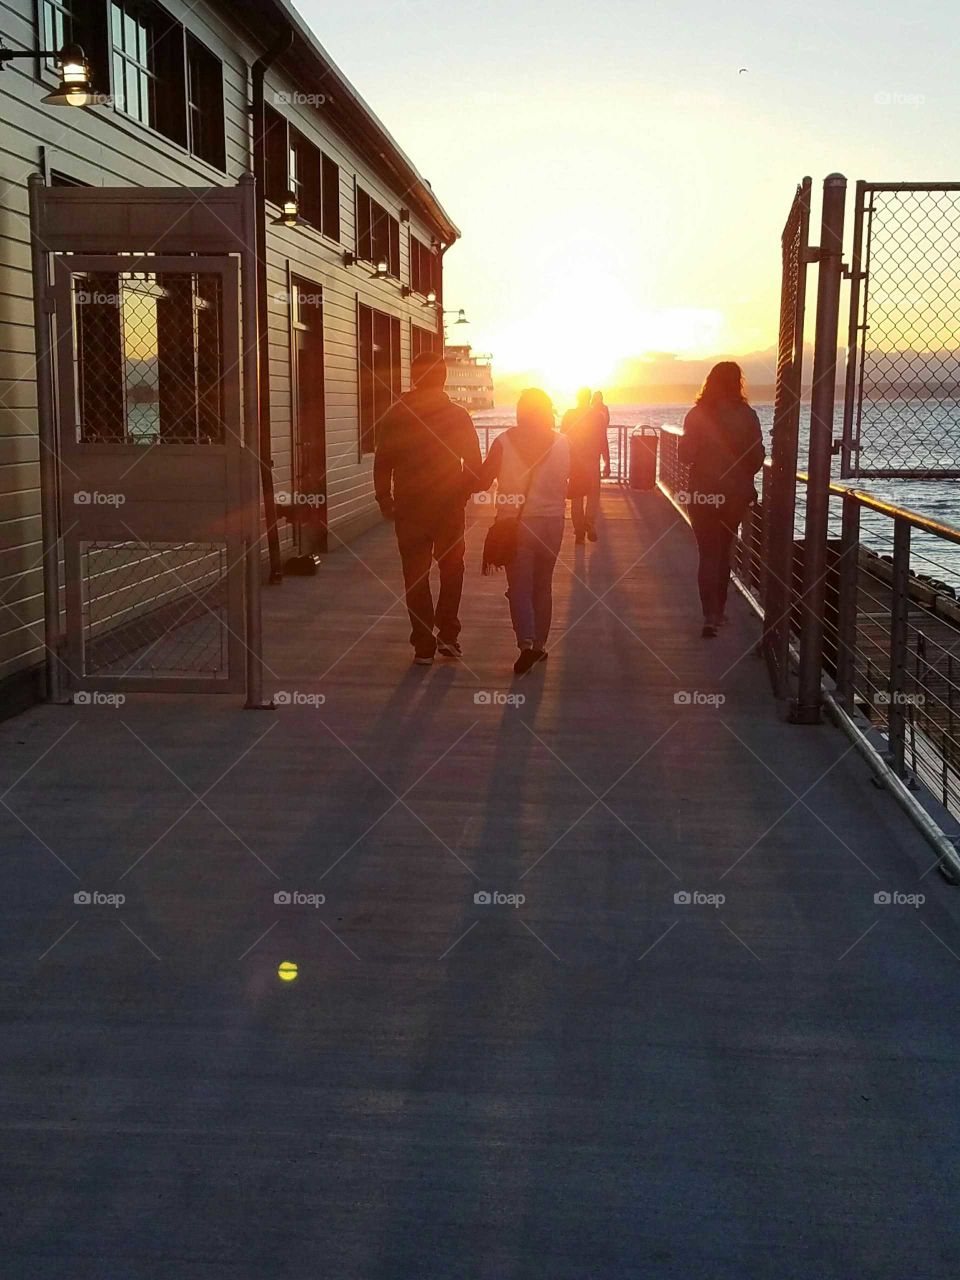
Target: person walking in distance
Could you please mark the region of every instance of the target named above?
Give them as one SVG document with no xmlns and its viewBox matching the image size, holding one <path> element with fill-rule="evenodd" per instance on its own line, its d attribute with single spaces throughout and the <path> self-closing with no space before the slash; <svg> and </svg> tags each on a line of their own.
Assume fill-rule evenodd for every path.
<svg viewBox="0 0 960 1280">
<path fill-rule="evenodd" d="M 541 389 L 527 389 L 520 396 L 516 413 L 516 426 L 496 437 L 481 470 L 478 489 L 485 492 L 496 481 L 496 521 L 514 522 L 515 542 L 511 556 L 505 560 L 511 618 L 519 652 L 513 671 L 520 676 L 547 658 L 546 645 L 552 621 L 552 580 L 562 540 L 570 472 L 569 440 L 556 432 L 553 404 Z"/>
<path fill-rule="evenodd" d="M 444 657 L 461 657 L 459 612 L 464 574 L 464 504 L 476 488 L 482 460 L 477 435 L 469 414 L 445 394 L 446 366 L 442 355 L 424 351 L 412 363 L 413 388 L 393 404 L 380 422 L 374 466 L 376 500 L 385 518 L 394 520 L 403 574 L 415 664 L 431 666 L 437 653 Z M 434 559 L 439 564 L 439 594 L 435 605 L 429 578 Z"/>
<path fill-rule="evenodd" d="M 576 544 L 581 546 L 588 537 L 591 542 L 597 542 L 597 520 L 600 502 L 601 462 L 606 476 L 610 475 L 610 458 L 607 431 L 609 413 L 600 396 L 599 406 L 588 388 L 578 392 L 578 405 L 564 416 L 560 429 L 570 442 L 571 462 L 571 479 L 570 486 L 571 512 Z"/>
<path fill-rule="evenodd" d="M 694 407 L 686 415 L 680 447 L 680 461 L 689 465 L 689 491 L 684 494 L 699 550 L 698 584 L 703 614 L 703 638 L 713 638 L 726 619 L 724 613 L 731 571 L 731 554 L 734 538 L 749 506 L 758 499 L 753 479 L 763 465 L 765 453 L 759 418 L 746 399 L 741 368 L 734 362 L 720 362 L 709 371 Z"/>
</svg>

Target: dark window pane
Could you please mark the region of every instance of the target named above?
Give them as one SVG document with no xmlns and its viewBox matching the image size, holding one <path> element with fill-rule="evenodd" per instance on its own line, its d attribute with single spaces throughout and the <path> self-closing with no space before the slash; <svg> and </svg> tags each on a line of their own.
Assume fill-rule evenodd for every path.
<svg viewBox="0 0 960 1280">
<path fill-rule="evenodd" d="M 340 168 L 334 161 L 324 154 L 322 158 L 322 231 L 335 241 L 340 242 Z"/>
</svg>

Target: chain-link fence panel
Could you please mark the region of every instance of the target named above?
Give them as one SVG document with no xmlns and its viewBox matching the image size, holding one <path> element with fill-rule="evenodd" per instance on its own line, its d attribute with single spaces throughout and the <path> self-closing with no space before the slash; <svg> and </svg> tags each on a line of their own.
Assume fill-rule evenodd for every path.
<svg viewBox="0 0 960 1280">
<path fill-rule="evenodd" d="M 74 278 L 74 323 L 80 442 L 85 443 L 117 443 L 147 445 L 223 443 L 221 291 L 219 277 L 213 274 L 166 272 L 80 274 Z"/>
<path fill-rule="evenodd" d="M 858 184 L 852 267 L 851 315 L 841 475 L 918 478 L 960 475 L 960 184 Z"/>
<path fill-rule="evenodd" d="M 97 542 L 82 546 L 83 677 L 174 676 L 221 677 L 227 672 L 227 547 L 216 543 L 177 543 Z"/>
</svg>

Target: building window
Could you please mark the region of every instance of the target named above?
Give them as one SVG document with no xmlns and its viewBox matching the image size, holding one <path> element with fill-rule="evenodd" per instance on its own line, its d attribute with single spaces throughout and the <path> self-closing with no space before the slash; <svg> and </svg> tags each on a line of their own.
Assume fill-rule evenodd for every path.
<svg viewBox="0 0 960 1280">
<path fill-rule="evenodd" d="M 384 414 L 401 395 L 401 356 L 400 341 L 401 327 L 399 319 L 358 303 L 359 436 L 361 454 L 373 452 L 376 446 L 377 427 Z"/>
<path fill-rule="evenodd" d="M 297 197 L 300 216 L 319 230 L 322 226 L 321 177 L 321 152 L 294 128 L 289 127 L 289 188 Z"/>
<path fill-rule="evenodd" d="M 113 92 L 117 108 L 127 115 L 157 130 L 183 147 L 188 145 L 186 64 L 183 27 L 158 5 L 137 0 L 111 0 L 111 33 L 113 53 Z"/>
<path fill-rule="evenodd" d="M 439 293 L 439 262 L 433 250 L 411 234 L 410 239 L 410 280 L 413 291 L 424 296 L 432 292 Z"/>
<path fill-rule="evenodd" d="M 362 189 L 357 187 L 357 255 L 359 259 L 375 263 L 386 262 L 389 276 L 400 279 L 400 221 L 393 217 L 377 202 Z"/>
<path fill-rule="evenodd" d="M 265 190 L 266 198 L 275 204 L 282 205 L 289 187 L 289 163 L 286 119 L 282 115 L 267 105 L 264 110 Z"/>
<path fill-rule="evenodd" d="M 223 172 L 226 168 L 223 81 L 222 63 L 198 40 L 187 32 L 186 39 L 187 73 L 187 99 L 189 146 L 190 152 Z"/>
<path fill-rule="evenodd" d="M 78 28 L 78 16 L 71 0 L 42 0 L 41 9 L 41 47 L 47 50 L 58 51 L 65 45 L 75 41 Z M 57 70 L 56 58 L 46 59 L 47 68 Z"/>
<path fill-rule="evenodd" d="M 416 359 L 421 353 L 439 351 L 438 334 L 421 326 L 413 324 L 411 331 L 411 360 Z"/>
<path fill-rule="evenodd" d="M 144 124 L 152 125 L 156 117 L 155 92 L 155 75 L 153 71 L 151 28 L 144 11 L 138 11 L 136 6 L 124 0 L 124 3 L 112 3 L 112 21 L 114 72 L 114 96 L 119 109 Z"/>
<path fill-rule="evenodd" d="M 265 189 L 267 198 L 278 206 L 282 204 L 289 190 L 297 195 L 300 217 L 338 243 L 340 239 L 340 167 L 296 129 L 278 112 L 269 106 L 264 108 L 264 143 L 266 167 Z"/>
</svg>

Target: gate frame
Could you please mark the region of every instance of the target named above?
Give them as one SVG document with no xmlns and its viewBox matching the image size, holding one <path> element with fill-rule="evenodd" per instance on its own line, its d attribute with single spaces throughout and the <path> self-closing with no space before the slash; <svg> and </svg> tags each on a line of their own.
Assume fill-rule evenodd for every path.
<svg viewBox="0 0 960 1280">
<path fill-rule="evenodd" d="M 818 259 L 809 242 L 812 180 L 808 175 L 798 184 L 781 238 L 782 271 L 780 328 L 769 490 L 764 489 L 764 566 L 762 591 L 764 631 L 761 642 L 775 696 L 785 700 L 789 695 L 789 659 L 794 533 L 806 307 L 807 267 Z M 793 236 L 799 239 L 795 296 L 792 316 L 786 311 L 788 255 Z M 793 327 L 790 359 L 784 358 L 785 329 L 788 322 Z"/>
<path fill-rule="evenodd" d="M 262 538 L 259 493 L 259 375 L 256 356 L 257 314 L 256 197 L 253 175 L 243 174 L 236 186 L 201 188 L 122 188 L 48 187 L 39 173 L 29 176 L 29 193 L 38 387 L 38 430 L 41 476 L 41 537 L 44 592 L 45 662 L 48 698 L 57 702 L 64 701 L 64 636 L 60 607 L 61 503 L 59 434 L 55 406 L 55 371 L 52 324 L 55 303 L 51 277 L 52 255 L 154 254 L 160 257 L 190 255 L 205 259 L 237 254 L 239 262 L 242 437 L 240 464 L 244 594 L 246 707 L 254 710 L 272 706 L 263 700 L 260 542 Z M 190 689 L 173 676 L 163 683 L 170 692 Z"/>
<path fill-rule="evenodd" d="M 960 479 L 960 470 L 874 469 L 865 472 L 858 465 L 863 396 L 863 379 L 866 345 L 862 339 L 869 328 L 869 305 L 871 233 L 875 194 L 879 192 L 960 192 L 960 182 L 913 182 L 887 183 L 858 180 L 855 187 L 854 224 L 849 274 L 850 288 L 847 349 L 845 374 L 843 427 L 840 445 L 840 479 L 874 478 L 879 479 Z"/>
</svg>

